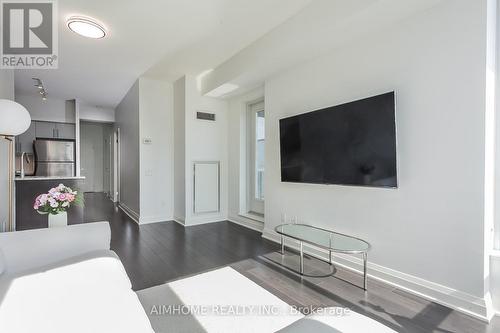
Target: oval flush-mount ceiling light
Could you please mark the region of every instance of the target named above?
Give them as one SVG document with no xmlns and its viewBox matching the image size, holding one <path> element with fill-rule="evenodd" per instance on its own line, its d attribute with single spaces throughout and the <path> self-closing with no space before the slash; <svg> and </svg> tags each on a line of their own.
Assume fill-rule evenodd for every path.
<svg viewBox="0 0 500 333">
<path fill-rule="evenodd" d="M 102 25 L 98 23 L 92 18 L 76 16 L 71 16 L 67 21 L 67 25 L 70 30 L 82 36 L 89 38 L 98 39 L 106 37 L 106 29 Z"/>
</svg>

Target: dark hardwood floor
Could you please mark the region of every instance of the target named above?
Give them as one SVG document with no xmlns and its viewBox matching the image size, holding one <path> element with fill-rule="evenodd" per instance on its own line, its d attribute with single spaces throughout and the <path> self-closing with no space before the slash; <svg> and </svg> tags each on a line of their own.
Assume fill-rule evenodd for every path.
<svg viewBox="0 0 500 333">
<path fill-rule="evenodd" d="M 174 221 L 139 226 L 118 208 L 101 193 L 85 193 L 84 221 L 88 222 L 101 221 L 109 221 L 111 228 L 111 247 L 119 256 L 123 263 L 132 282 L 134 290 L 139 290 L 167 282 L 176 279 L 236 263 L 246 259 L 257 258 L 261 255 L 277 250 L 276 244 L 262 239 L 259 233 L 228 222 L 215 223 L 185 228 Z"/>
<path fill-rule="evenodd" d="M 132 282 L 134 290 L 139 290 L 184 277 L 226 266 L 230 266 L 293 306 L 307 307 L 343 306 L 372 318 L 399 332 L 500 332 L 500 318 L 496 317 L 489 325 L 481 321 L 448 308 L 413 295 L 394 287 L 369 279 L 369 289 L 366 293 L 356 285 L 361 285 L 362 279 L 359 275 L 343 269 L 336 270 L 334 276 L 324 278 L 312 277 L 302 277 L 292 270 L 298 266 L 298 257 L 289 251 L 283 258 L 277 251 L 279 246 L 262 238 L 259 233 L 228 222 L 221 222 L 186 228 L 172 221 L 139 226 L 100 193 L 90 193 L 85 196 L 84 222 L 109 221 L 112 233 L 111 248 L 119 255 Z M 329 266 L 313 258 L 305 258 L 305 270 L 315 275 L 320 275 L 328 272 Z M 280 264 L 285 265 L 291 269 L 283 268 Z"/>
</svg>

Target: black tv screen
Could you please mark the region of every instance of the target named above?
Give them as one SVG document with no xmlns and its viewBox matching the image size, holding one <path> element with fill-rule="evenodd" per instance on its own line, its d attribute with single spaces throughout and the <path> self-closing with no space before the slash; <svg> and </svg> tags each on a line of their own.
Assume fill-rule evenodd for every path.
<svg viewBox="0 0 500 333">
<path fill-rule="evenodd" d="M 291 117 L 280 119 L 280 126 L 281 180 L 285 182 L 352 185 L 382 187 L 397 187 L 396 136 L 395 111 L 395 96 L 393 92 L 380 95 Z"/>
</svg>

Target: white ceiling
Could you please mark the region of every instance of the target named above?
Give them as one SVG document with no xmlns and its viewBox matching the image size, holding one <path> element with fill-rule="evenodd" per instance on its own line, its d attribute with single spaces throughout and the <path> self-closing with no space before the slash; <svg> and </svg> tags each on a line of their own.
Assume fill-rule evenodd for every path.
<svg viewBox="0 0 500 333">
<path fill-rule="evenodd" d="M 138 77 L 145 73 L 149 76 L 173 80 L 186 73 L 193 74 L 217 66 L 260 37 L 292 16 L 306 6 L 312 0 L 121 0 L 59 0 L 58 4 L 59 8 L 59 70 L 17 70 L 15 76 L 17 94 L 35 94 L 36 90 L 33 86 L 32 77 L 38 77 L 42 80 L 50 98 L 72 99 L 77 98 L 89 104 L 107 107 L 115 107 Z M 101 40 L 86 39 L 71 32 L 65 26 L 66 18 L 72 15 L 83 15 L 93 17 L 102 22 L 108 28 L 108 36 Z"/>
<path fill-rule="evenodd" d="M 287 69 L 325 54 L 355 40 L 366 39 L 376 40 L 386 35 L 404 20 L 441 3 L 443 0 L 358 0 L 354 1 L 336 0 L 314 0 L 311 4 L 275 29 L 240 51 L 202 78 L 202 93 L 207 93 L 227 83 L 240 87 L 222 97 L 229 98 L 245 92 L 263 84 L 267 78 Z"/>
</svg>

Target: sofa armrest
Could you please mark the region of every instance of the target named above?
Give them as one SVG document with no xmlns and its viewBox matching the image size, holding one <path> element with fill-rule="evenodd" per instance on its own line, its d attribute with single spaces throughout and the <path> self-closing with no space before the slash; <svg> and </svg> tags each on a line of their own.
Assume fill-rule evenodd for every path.
<svg viewBox="0 0 500 333">
<path fill-rule="evenodd" d="M 110 227 L 108 222 L 97 222 L 73 225 L 65 227 L 41 229 L 13 232 L 0 233 L 0 249 L 3 253 L 6 271 L 9 272 L 16 272 L 53 263 L 95 250 L 109 250 L 111 234 Z"/>
</svg>

